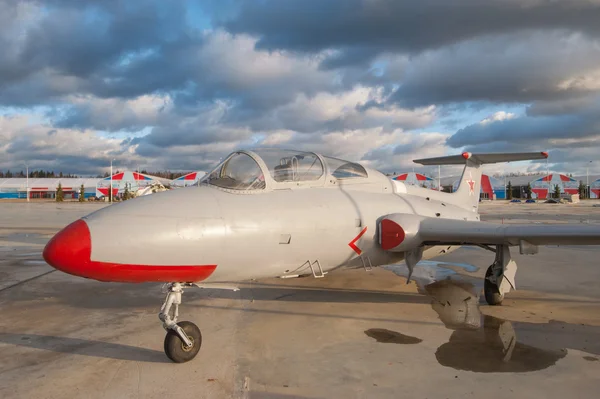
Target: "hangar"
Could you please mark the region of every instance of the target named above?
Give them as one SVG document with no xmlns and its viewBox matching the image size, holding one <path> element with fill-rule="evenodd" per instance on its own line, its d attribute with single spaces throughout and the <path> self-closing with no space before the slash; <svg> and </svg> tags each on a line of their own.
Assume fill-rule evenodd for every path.
<svg viewBox="0 0 600 399">
<path fill-rule="evenodd" d="M 488 199 L 492 200 L 497 199 L 506 199 L 506 190 L 504 182 L 498 179 L 488 175 L 483 174 L 481 180 L 481 184 L 480 197 L 483 199 Z M 459 184 L 459 180 L 455 180 L 452 187 L 452 191 L 455 192 Z"/>
<path fill-rule="evenodd" d="M 99 179 L 97 178 L 6 178 L 0 180 L 0 199 L 26 199 L 29 191 L 29 198 L 34 199 L 54 199 L 60 182 L 64 195 L 64 199 L 69 199 L 78 198 L 80 188 L 83 183 L 85 194 L 85 198 L 96 196 L 96 189 Z"/>
<path fill-rule="evenodd" d="M 438 189 L 438 184 L 437 180 L 435 180 L 425 175 L 418 173 L 411 172 L 409 173 L 404 173 L 397 176 L 392 179 L 401 181 L 409 185 L 415 185 L 436 190 Z"/>
<path fill-rule="evenodd" d="M 126 171 L 124 172 L 120 172 L 108 177 L 99 180 L 97 184 L 96 193 L 97 197 L 108 197 L 111 185 L 113 194 L 116 197 L 123 194 L 126 189 L 130 192 L 136 192 L 154 184 L 159 183 L 168 186 L 171 180 L 136 172 Z"/>
<path fill-rule="evenodd" d="M 197 172 L 192 172 L 185 175 L 177 178 L 171 181 L 171 186 L 175 188 L 185 187 L 196 184 L 200 179 L 206 175 L 206 172 L 202 171 L 195 171 Z"/>
<path fill-rule="evenodd" d="M 596 199 L 600 198 L 600 179 L 593 181 L 590 185 L 590 198 L 592 198 Z"/>
<path fill-rule="evenodd" d="M 84 186 L 85 194 L 84 198 L 108 196 L 111 183 L 111 176 L 104 178 L 7 178 L 0 179 L 0 199 L 26 199 L 29 191 L 29 199 L 55 199 L 59 183 L 63 189 L 64 199 L 78 199 L 81 185 Z M 127 171 L 117 173 L 112 176 L 113 195 L 118 196 L 124 193 L 126 187 L 130 192 L 135 192 L 148 186 L 157 183 L 168 185 L 170 180 L 145 174 Z"/>
<path fill-rule="evenodd" d="M 580 182 L 590 181 L 590 198 L 600 198 L 600 176 L 596 175 L 572 177 L 561 173 L 553 173 L 549 175 L 541 174 L 514 176 L 507 176 L 504 178 L 496 178 L 488 176 L 490 182 L 489 186 L 486 181 L 486 174 L 482 178 L 482 198 L 494 198 L 489 194 L 492 192 L 496 195 L 496 199 L 507 199 L 505 185 L 511 184 L 513 197 L 522 199 L 527 197 L 527 188 L 530 184 L 532 188 L 532 198 L 537 199 L 547 199 L 549 191 L 551 197 L 557 184 L 563 194 L 577 194 Z M 444 190 L 449 192 L 455 190 L 459 178 L 455 176 L 442 178 L 442 186 Z M 492 190 L 488 189 L 491 185 Z"/>
<path fill-rule="evenodd" d="M 553 173 L 552 174 L 536 179 L 530 182 L 532 189 L 532 198 L 537 199 L 548 199 L 548 193 L 553 194 L 556 185 L 558 185 L 562 193 L 567 194 L 578 194 L 579 183 L 576 179 L 563 174 Z"/>
</svg>

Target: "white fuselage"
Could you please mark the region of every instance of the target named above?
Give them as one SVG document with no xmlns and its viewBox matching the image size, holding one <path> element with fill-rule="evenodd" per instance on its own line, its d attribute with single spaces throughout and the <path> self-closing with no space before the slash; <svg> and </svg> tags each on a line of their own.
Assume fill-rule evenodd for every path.
<svg viewBox="0 0 600 399">
<path fill-rule="evenodd" d="M 452 195 L 408 187 L 385 178 L 371 179 L 362 184 L 334 184 L 323 187 L 302 187 L 256 193 L 239 194 L 206 185 L 175 190 L 137 199 L 103 209 L 85 218 L 91 234 L 92 244 L 91 259 L 100 262 L 127 264 L 162 265 L 216 265 L 216 269 L 204 282 L 227 282 L 269 277 L 312 273 L 308 264 L 317 261 L 325 272 L 340 267 L 362 267 L 363 260 L 375 266 L 398 262 L 404 259 L 403 253 L 385 251 L 380 248 L 377 227 L 381 216 L 392 213 L 403 213 L 434 217 L 467 220 L 478 220 L 478 214 L 442 200 Z M 424 259 L 450 251 L 450 247 L 431 247 L 424 252 Z M 349 245 L 364 230 L 363 234 L 354 244 L 358 251 Z"/>
</svg>

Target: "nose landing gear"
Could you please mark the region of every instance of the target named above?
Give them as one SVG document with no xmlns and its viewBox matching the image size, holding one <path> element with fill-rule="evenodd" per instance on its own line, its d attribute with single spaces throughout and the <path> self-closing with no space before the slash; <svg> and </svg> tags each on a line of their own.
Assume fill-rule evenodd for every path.
<svg viewBox="0 0 600 399">
<path fill-rule="evenodd" d="M 167 357 L 176 363 L 181 363 L 189 361 L 195 358 L 199 351 L 202 343 L 202 338 L 200 330 L 194 323 L 187 321 L 177 322 L 178 314 L 178 307 L 181 303 L 181 298 L 184 287 L 194 286 L 193 284 L 183 283 L 170 283 L 166 285 L 167 291 L 167 295 L 159 313 L 159 319 L 163 322 L 163 326 L 167 332 L 164 342 L 164 350 Z M 171 318 L 171 309 L 174 304 L 173 315 Z"/>
</svg>

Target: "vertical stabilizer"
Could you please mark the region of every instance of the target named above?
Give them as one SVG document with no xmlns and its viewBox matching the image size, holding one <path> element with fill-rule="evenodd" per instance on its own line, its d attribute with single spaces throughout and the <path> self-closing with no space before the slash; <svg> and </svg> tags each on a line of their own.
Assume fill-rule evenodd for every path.
<svg viewBox="0 0 600 399">
<path fill-rule="evenodd" d="M 451 195 L 458 197 L 456 203 L 464 204 L 464 207 L 473 210 L 473 212 L 477 212 L 479 203 L 481 186 L 481 177 L 482 175 L 481 164 L 470 159 L 466 159 L 466 164 L 464 169 L 456 191 Z"/>
</svg>

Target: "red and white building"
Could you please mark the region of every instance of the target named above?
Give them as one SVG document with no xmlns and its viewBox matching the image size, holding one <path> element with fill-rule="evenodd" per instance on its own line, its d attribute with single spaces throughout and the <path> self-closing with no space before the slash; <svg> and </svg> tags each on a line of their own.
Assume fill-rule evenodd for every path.
<svg viewBox="0 0 600 399">
<path fill-rule="evenodd" d="M 560 187 L 561 194 L 578 194 L 579 182 L 573 178 L 563 174 L 553 173 L 530 182 L 532 189 L 532 197 L 535 199 L 545 199 L 549 198 L 548 192 L 551 198 L 556 186 Z"/>
<path fill-rule="evenodd" d="M 184 187 L 192 185 L 197 184 L 200 179 L 206 175 L 206 172 L 202 171 L 195 171 L 197 172 L 192 172 L 180 177 L 175 179 L 171 181 L 171 186 L 176 188 L 180 187 Z"/>
<path fill-rule="evenodd" d="M 425 175 L 419 173 L 412 172 L 408 173 L 404 173 L 397 176 L 392 179 L 396 180 L 401 181 L 408 185 L 416 185 L 418 186 L 436 190 L 438 189 L 438 184 L 437 180 L 435 180 Z"/>
<path fill-rule="evenodd" d="M 114 174 L 111 180 L 111 176 L 99 180 L 96 189 L 96 197 L 108 197 L 112 182 L 112 188 L 113 196 L 117 196 L 124 193 L 126 187 L 131 192 L 135 192 L 155 183 L 168 184 L 171 180 L 136 172 L 127 171 Z"/>
</svg>

